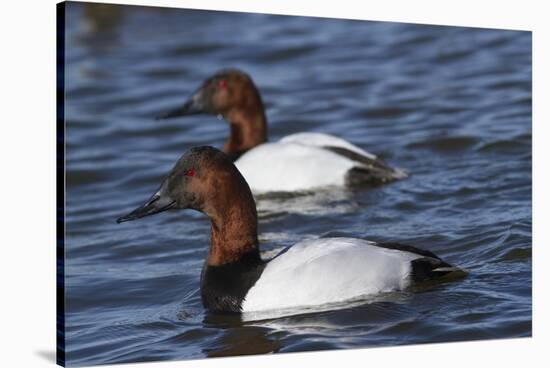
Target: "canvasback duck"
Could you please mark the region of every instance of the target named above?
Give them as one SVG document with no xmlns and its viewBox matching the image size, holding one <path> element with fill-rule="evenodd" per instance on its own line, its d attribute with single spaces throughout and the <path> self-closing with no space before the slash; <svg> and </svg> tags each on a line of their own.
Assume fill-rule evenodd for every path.
<svg viewBox="0 0 550 368">
<path fill-rule="evenodd" d="M 173 209 L 194 209 L 207 215 L 211 223 L 211 240 L 201 275 L 200 287 L 202 303 L 207 310 L 218 312 L 256 312 L 326 305 L 360 298 L 370 295 L 407 288 L 412 283 L 440 277 L 461 270 L 448 264 L 431 252 L 396 243 L 378 243 L 355 238 L 323 238 L 302 241 L 284 250 L 270 260 L 263 260 L 260 255 L 257 231 L 257 214 L 253 196 L 245 180 L 227 155 L 212 147 L 198 147 L 189 150 L 180 158 L 153 196 L 144 204 L 128 214 L 117 219 L 118 224 Z"/>
<path fill-rule="evenodd" d="M 223 146 L 223 151 L 231 157 L 254 193 L 306 191 L 322 187 L 355 184 L 380 184 L 407 177 L 404 171 L 388 167 L 381 159 L 342 139 L 328 134 L 304 132 L 290 135 L 271 143 L 267 143 L 267 121 L 262 100 L 258 90 L 250 77 L 244 72 L 233 69 L 225 69 L 208 78 L 183 106 L 158 117 L 158 120 L 205 113 L 216 115 L 229 123 L 230 133 Z"/>
</svg>

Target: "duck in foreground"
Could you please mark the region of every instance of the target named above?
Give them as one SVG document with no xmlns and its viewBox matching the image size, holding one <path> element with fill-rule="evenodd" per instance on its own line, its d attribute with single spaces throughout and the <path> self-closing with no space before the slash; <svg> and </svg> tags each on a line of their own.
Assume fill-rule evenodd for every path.
<svg viewBox="0 0 550 368">
<path fill-rule="evenodd" d="M 228 69 L 220 71 L 206 80 L 184 105 L 158 118 L 165 119 L 205 113 L 216 115 L 229 123 L 230 133 L 223 147 L 223 151 L 231 157 L 255 193 L 305 191 L 328 186 L 339 186 L 361 184 L 377 185 L 404 178 L 408 175 L 402 170 L 389 167 L 381 159 L 342 139 L 331 135 L 320 133 L 300 133 L 289 135 L 274 143 L 267 143 L 267 123 L 263 103 L 258 90 L 249 76 L 239 70 Z"/>
<path fill-rule="evenodd" d="M 302 241 L 286 249 L 270 260 L 263 260 L 260 255 L 257 231 L 257 217 L 255 203 L 251 192 L 245 180 L 227 155 L 212 147 L 197 147 L 188 151 L 181 157 L 165 179 L 158 190 L 147 202 L 130 213 L 118 219 L 118 223 L 137 219 L 172 209 L 193 209 L 207 214 L 211 223 L 211 239 L 207 257 L 201 275 L 201 296 L 204 307 L 214 312 L 258 312 L 283 309 L 317 306 L 345 301 L 379 293 L 404 289 L 416 282 L 440 277 L 461 270 L 448 264 L 431 252 L 395 243 L 377 243 L 355 238 L 324 238 Z"/>
</svg>

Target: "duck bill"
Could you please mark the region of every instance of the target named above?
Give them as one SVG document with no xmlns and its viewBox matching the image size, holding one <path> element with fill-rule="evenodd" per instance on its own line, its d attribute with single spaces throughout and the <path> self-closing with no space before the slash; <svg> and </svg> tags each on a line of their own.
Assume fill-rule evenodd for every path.
<svg viewBox="0 0 550 368">
<path fill-rule="evenodd" d="M 203 90 L 199 90 L 194 93 L 192 97 L 181 106 L 158 116 L 157 120 L 167 119 L 179 117 L 183 116 L 187 116 L 201 114 L 205 113 L 205 106 L 203 102 L 202 91 Z"/>
<path fill-rule="evenodd" d="M 158 194 L 154 194 L 146 203 L 124 216 L 118 218 L 116 221 L 118 223 L 135 220 L 144 217 L 163 212 L 172 208 L 176 206 L 176 201 L 175 201 L 168 197 L 163 197 Z"/>
</svg>

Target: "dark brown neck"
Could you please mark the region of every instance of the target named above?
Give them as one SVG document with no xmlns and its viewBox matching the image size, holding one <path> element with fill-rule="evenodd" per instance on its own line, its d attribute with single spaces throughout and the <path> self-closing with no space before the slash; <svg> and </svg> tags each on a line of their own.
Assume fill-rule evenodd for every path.
<svg viewBox="0 0 550 368">
<path fill-rule="evenodd" d="M 230 112 L 225 118 L 229 122 L 230 128 L 230 134 L 223 147 L 223 151 L 233 157 L 236 158 L 247 151 L 267 141 L 267 124 L 263 108 L 261 106 L 253 109 L 249 109 L 245 112 L 240 110 Z"/>
<path fill-rule="evenodd" d="M 259 253 L 257 231 L 257 216 L 255 203 L 251 193 L 246 183 L 244 188 L 241 186 L 233 186 L 227 185 L 219 185 L 213 203 L 217 203 L 207 211 L 211 221 L 211 242 L 207 258 L 207 265 L 221 265 L 238 261 L 244 256 L 257 255 L 260 260 Z M 239 174 L 240 179 L 244 180 Z"/>
</svg>

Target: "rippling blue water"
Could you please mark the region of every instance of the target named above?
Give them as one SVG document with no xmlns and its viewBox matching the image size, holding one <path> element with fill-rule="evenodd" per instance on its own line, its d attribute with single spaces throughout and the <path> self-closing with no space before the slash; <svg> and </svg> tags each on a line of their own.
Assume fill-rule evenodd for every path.
<svg viewBox="0 0 550 368">
<path fill-rule="evenodd" d="M 531 34 L 527 32 L 280 16 L 133 7 L 88 6 L 71 3 L 67 7 L 66 30 L 66 332 L 66 358 L 69 365 L 193 358 L 230 355 L 366 347 L 434 342 L 531 336 Z M 396 240 L 428 249 L 471 272 L 466 279 L 392 294 L 326 311 L 252 322 L 205 314 L 199 295 L 199 275 L 209 240 L 209 223 L 198 213 L 180 212 L 168 213 L 118 226 L 114 220 L 148 197 L 181 154 L 189 147 L 206 144 L 220 147 L 227 133 L 227 126 L 213 117 L 202 116 L 158 122 L 152 117 L 181 103 L 202 80 L 221 67 L 239 67 L 252 75 L 266 103 L 271 140 L 299 130 L 333 133 L 383 157 L 389 164 L 409 170 L 411 178 L 369 190 L 320 191 L 317 195 L 259 198 L 261 248 L 270 253 L 304 238 L 330 234 L 343 234 L 377 240 Z"/>
</svg>

